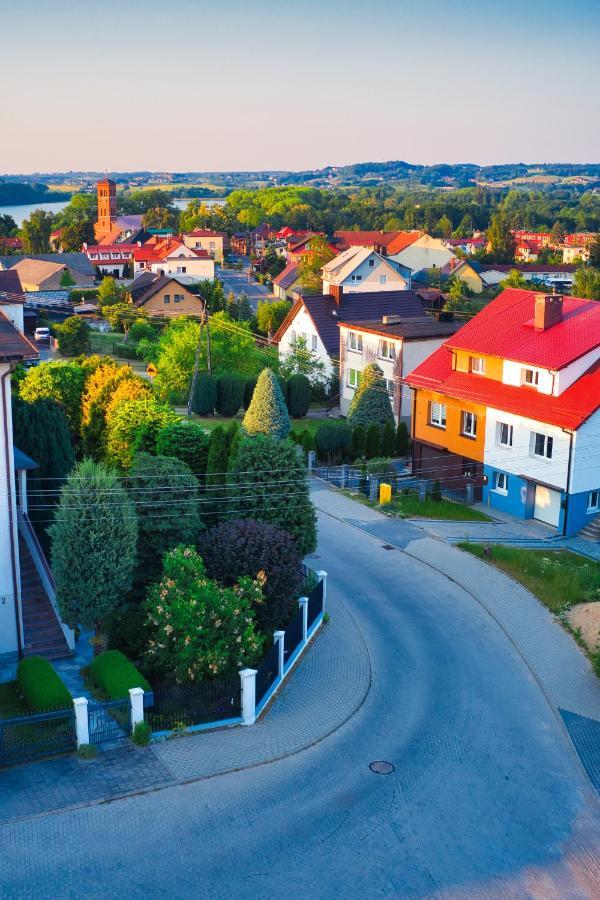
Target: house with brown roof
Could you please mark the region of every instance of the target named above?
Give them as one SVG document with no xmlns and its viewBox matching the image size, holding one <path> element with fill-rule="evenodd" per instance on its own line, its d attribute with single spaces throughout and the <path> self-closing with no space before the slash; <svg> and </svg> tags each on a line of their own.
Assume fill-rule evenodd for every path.
<svg viewBox="0 0 600 900">
<path fill-rule="evenodd" d="M 273 279 L 273 293 L 281 300 L 291 300 L 293 292 L 300 287 L 300 280 L 299 267 L 296 262 L 290 262 L 281 272 L 280 274 Z"/>
<path fill-rule="evenodd" d="M 323 294 L 340 292 L 347 293 L 363 293 L 377 291 L 396 291 L 410 288 L 410 271 L 393 263 L 371 248 L 356 245 L 349 248 L 332 259 L 322 267 Z"/>
<path fill-rule="evenodd" d="M 31 292 L 57 290 L 69 285 L 88 286 L 93 286 L 94 282 L 93 278 L 86 277 L 60 262 L 56 262 L 31 258 L 23 258 L 11 268 L 18 273 L 24 291 Z"/>
<path fill-rule="evenodd" d="M 156 316 L 168 318 L 183 316 L 201 317 L 204 313 L 205 307 L 205 300 L 198 294 L 194 293 L 177 279 L 171 276 L 149 272 L 143 272 L 131 283 L 129 290 L 134 308 L 144 307 L 149 316 Z"/>
</svg>

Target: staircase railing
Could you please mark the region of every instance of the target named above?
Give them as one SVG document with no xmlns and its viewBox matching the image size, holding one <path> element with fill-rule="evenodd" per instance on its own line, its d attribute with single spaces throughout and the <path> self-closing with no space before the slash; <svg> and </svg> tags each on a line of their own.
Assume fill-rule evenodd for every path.
<svg viewBox="0 0 600 900">
<path fill-rule="evenodd" d="M 19 531 L 25 542 L 37 572 L 68 645 L 72 651 L 75 647 L 75 635 L 74 630 L 64 623 L 61 618 L 56 598 L 56 584 L 51 570 L 36 533 L 27 514 L 19 509 L 18 516 L 18 525 Z"/>
</svg>

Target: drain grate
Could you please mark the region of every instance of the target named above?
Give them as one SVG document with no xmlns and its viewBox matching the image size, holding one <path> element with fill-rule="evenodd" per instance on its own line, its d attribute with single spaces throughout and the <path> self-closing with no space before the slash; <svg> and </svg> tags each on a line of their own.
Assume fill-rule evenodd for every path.
<svg viewBox="0 0 600 900">
<path fill-rule="evenodd" d="M 383 546 L 382 544 L 382 549 L 387 550 L 392 550 L 396 549 L 393 545 L 389 544 L 384 544 Z"/>
<path fill-rule="evenodd" d="M 383 760 L 378 760 L 370 763 L 369 768 L 373 773 L 383 775 L 387 775 L 393 773 L 395 770 L 395 766 L 391 762 Z"/>
</svg>

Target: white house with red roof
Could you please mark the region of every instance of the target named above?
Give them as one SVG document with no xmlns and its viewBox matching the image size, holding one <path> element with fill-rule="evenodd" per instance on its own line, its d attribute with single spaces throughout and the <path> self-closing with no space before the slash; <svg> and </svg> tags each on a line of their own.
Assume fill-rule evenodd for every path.
<svg viewBox="0 0 600 900">
<path fill-rule="evenodd" d="M 407 381 L 416 393 L 414 429 L 414 471 L 459 489 L 471 481 L 481 494 L 484 504 L 524 518 L 532 517 L 556 528 L 559 534 L 574 535 L 600 515 L 600 304 L 594 301 L 507 288 L 409 375 Z"/>
<path fill-rule="evenodd" d="M 179 238 L 167 238 L 154 242 L 148 241 L 140 247 L 135 247 L 133 253 L 135 277 L 142 272 L 147 271 L 173 276 L 185 283 L 191 283 L 206 280 L 214 281 L 215 273 L 215 261 L 205 249 L 195 249 L 188 247 Z"/>
</svg>

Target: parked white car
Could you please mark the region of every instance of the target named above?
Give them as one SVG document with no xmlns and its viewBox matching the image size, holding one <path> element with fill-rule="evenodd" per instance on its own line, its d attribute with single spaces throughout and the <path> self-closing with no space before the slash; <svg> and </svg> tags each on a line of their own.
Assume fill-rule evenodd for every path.
<svg viewBox="0 0 600 900">
<path fill-rule="evenodd" d="M 39 327 L 35 329 L 34 338 L 35 342 L 49 342 L 51 335 L 50 329 L 47 327 Z"/>
</svg>

